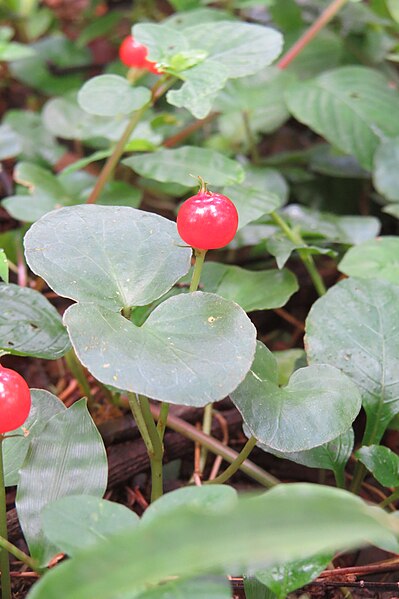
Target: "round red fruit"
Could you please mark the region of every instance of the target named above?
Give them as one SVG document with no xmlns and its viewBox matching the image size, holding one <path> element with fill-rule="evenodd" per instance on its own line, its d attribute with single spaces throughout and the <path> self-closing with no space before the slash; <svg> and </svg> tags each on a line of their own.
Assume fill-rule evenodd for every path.
<svg viewBox="0 0 399 599">
<path fill-rule="evenodd" d="M 15 371 L 11 369 L 5 368 L 0 365 L 0 435 L 16 429 L 24 424 L 29 414 L 31 406 L 31 399 L 29 387 L 23 377 Z"/>
<path fill-rule="evenodd" d="M 177 225 L 178 231 L 181 237 L 187 244 L 196 249 L 202 250 L 217 249 L 226 246 L 234 237 L 238 227 L 238 214 L 234 204 L 228 197 L 218 193 L 213 193 L 207 190 L 201 189 L 197 194 L 189 198 L 181 206 L 177 218 Z"/>
<path fill-rule="evenodd" d="M 126 66 L 141 69 L 145 69 L 155 74 L 160 74 L 160 71 L 156 68 L 155 63 L 148 60 L 147 57 L 148 51 L 146 47 L 132 37 L 134 36 L 128 35 L 123 41 L 119 49 L 119 55 L 120 59 Z"/>
</svg>

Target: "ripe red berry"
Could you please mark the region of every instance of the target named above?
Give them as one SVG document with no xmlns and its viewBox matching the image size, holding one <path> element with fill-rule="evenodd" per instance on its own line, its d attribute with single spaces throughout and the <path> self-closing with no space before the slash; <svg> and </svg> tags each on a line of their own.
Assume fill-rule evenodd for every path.
<svg viewBox="0 0 399 599">
<path fill-rule="evenodd" d="M 238 214 L 235 206 L 229 198 L 219 193 L 213 193 L 209 191 L 203 186 L 197 194 L 187 199 L 181 206 L 177 218 L 177 225 L 178 231 L 181 237 L 187 244 L 196 249 L 203 250 L 216 249 L 226 246 L 234 238 L 238 225 Z"/>
<path fill-rule="evenodd" d="M 132 37 L 134 36 L 128 35 L 123 41 L 119 49 L 119 55 L 120 59 L 126 66 L 141 69 L 145 69 L 155 74 L 160 74 L 160 71 L 156 67 L 155 63 L 148 60 L 147 57 L 148 51 L 146 47 Z"/>
<path fill-rule="evenodd" d="M 31 399 L 29 387 L 23 377 L 15 371 L 11 369 L 5 368 L 0 365 L 0 434 L 12 431 L 23 425 L 29 414 L 31 405 Z"/>
</svg>

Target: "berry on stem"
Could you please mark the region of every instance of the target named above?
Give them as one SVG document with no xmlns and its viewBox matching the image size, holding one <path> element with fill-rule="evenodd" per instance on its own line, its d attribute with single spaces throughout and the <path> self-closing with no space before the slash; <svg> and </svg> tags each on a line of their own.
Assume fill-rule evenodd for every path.
<svg viewBox="0 0 399 599">
<path fill-rule="evenodd" d="M 23 425 L 29 414 L 31 405 L 31 399 L 29 387 L 23 377 L 15 371 L 4 367 L 0 365 L 0 435 L 16 429 Z"/>
<path fill-rule="evenodd" d="M 221 194 L 208 191 L 203 181 L 200 178 L 201 184 L 201 189 L 197 194 L 189 198 L 181 205 L 177 218 L 177 228 L 181 237 L 187 244 L 196 249 L 201 250 L 217 249 L 226 246 L 235 236 L 238 226 L 238 215 L 236 207 L 228 197 Z"/>
<path fill-rule="evenodd" d="M 149 61 L 147 58 L 148 51 L 146 47 L 136 40 L 134 39 L 132 35 L 128 35 L 123 41 L 119 49 L 119 56 L 121 61 L 127 66 L 132 68 L 133 67 L 139 69 L 145 69 L 155 74 L 160 74 L 161 72 L 157 68 L 154 62 Z"/>
</svg>

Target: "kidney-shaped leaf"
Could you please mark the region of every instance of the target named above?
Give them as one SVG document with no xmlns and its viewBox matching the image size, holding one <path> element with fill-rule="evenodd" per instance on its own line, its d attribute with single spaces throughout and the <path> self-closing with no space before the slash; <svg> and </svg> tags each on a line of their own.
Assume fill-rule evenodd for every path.
<svg viewBox="0 0 399 599">
<path fill-rule="evenodd" d="M 180 505 L 165 518 L 161 516 L 148 525 L 124 532 L 91 548 L 81 551 L 76 557 L 61 564 L 45 575 L 33 588 L 29 594 L 29 599 L 83 599 L 113 599 L 120 594 L 141 591 L 144 585 L 157 584 L 169 576 L 194 576 L 219 569 L 237 569 L 238 564 L 247 567 L 262 564 L 266 565 L 290 559 L 299 559 L 316 553 L 352 547 L 372 542 L 380 543 L 390 538 L 398 523 L 381 510 L 367 506 L 360 498 L 339 489 L 307 484 L 288 484 L 278 486 L 257 498 L 241 498 L 222 513 L 202 513 Z"/>
<path fill-rule="evenodd" d="M 339 270 L 347 275 L 361 278 L 372 279 L 383 279 L 397 285 L 399 284 L 399 237 L 385 236 L 371 240 L 349 249 L 342 260 L 339 265 Z"/>
<path fill-rule="evenodd" d="M 129 83 L 127 79 L 113 74 L 105 74 L 93 78 L 87 81 L 80 90 L 78 94 L 78 101 L 81 108 L 91 114 L 102 116 L 116 116 L 122 114 L 128 114 L 141 108 L 151 100 L 151 93 L 149 89 L 144 87 L 134 87 Z"/>
<path fill-rule="evenodd" d="M 356 66 L 346 66 L 327 72 L 308 82 L 295 84 L 287 89 L 286 98 L 290 110 L 298 120 L 308 125 L 339 149 L 349 154 L 353 154 L 364 168 L 371 170 L 373 156 L 379 144 L 381 133 L 390 136 L 399 135 L 399 92 L 391 86 L 387 77 L 373 69 Z"/>
<path fill-rule="evenodd" d="M 53 360 L 62 357 L 70 348 L 68 336 L 57 311 L 42 294 L 32 289 L 12 284 L 0 284 L 0 349 L 9 354 L 28 356 Z"/>
<path fill-rule="evenodd" d="M 75 304 L 67 310 L 64 317 L 74 348 L 80 360 L 98 380 L 106 384 L 125 390 L 142 394 L 167 402 L 195 406 L 202 406 L 225 397 L 243 380 L 252 362 L 255 349 L 255 328 L 240 306 L 213 294 L 198 292 L 171 297 L 153 311 L 142 327 L 137 327 L 118 313 L 92 304 Z"/>
<path fill-rule="evenodd" d="M 335 438 L 349 428 L 360 410 L 361 400 L 359 392 L 354 384 L 336 368 L 328 365 L 319 365 L 302 368 L 294 372 L 286 388 L 280 388 L 277 383 L 274 355 L 259 341 L 254 362 L 244 381 L 230 396 L 241 413 L 246 424 L 251 433 L 256 439 L 274 449 L 284 452 L 294 452 L 307 450 L 325 443 Z"/>
<path fill-rule="evenodd" d="M 220 186 L 243 182 L 245 175 L 243 167 L 237 162 L 211 149 L 188 146 L 183 146 L 177 149 L 162 149 L 153 153 L 133 156 L 122 161 L 142 176 L 162 182 L 173 182 L 190 187 L 197 186 L 196 176 L 200 176 L 211 185 Z"/>
<path fill-rule="evenodd" d="M 43 529 L 46 537 L 60 551 L 72 556 L 82 548 L 89 547 L 119 532 L 133 528 L 138 525 L 139 521 L 137 514 L 123 505 L 109 501 L 90 495 L 72 495 L 63 497 L 51 503 L 44 508 L 42 514 Z"/>
<path fill-rule="evenodd" d="M 189 269 L 191 249 L 178 247 L 181 242 L 174 223 L 157 215 L 127 207 L 85 205 L 65 208 L 50 213 L 34 224 L 25 236 L 25 250 L 28 263 L 33 271 L 43 277 L 58 294 L 80 301 L 91 302 L 114 310 L 137 305 L 144 305 L 161 296 Z"/>
<path fill-rule="evenodd" d="M 18 485 L 19 479 L 19 470 L 22 466 L 26 456 L 31 441 L 39 436 L 50 419 L 55 415 L 66 409 L 63 403 L 55 396 L 47 391 L 39 389 L 31 389 L 31 407 L 29 415 L 24 424 L 23 428 L 28 431 L 28 435 L 24 436 L 22 428 L 17 429 L 15 432 L 18 436 L 5 437 L 3 444 L 3 453 L 5 482 L 6 486 Z"/>
<path fill-rule="evenodd" d="M 399 487 L 399 457 L 391 450 L 387 447 L 378 445 L 373 445 L 369 446 L 363 446 L 355 453 L 356 457 L 362 462 L 380 484 L 386 487 Z"/>
<path fill-rule="evenodd" d="M 31 555 L 44 566 L 58 549 L 45 539 L 42 527 L 41 512 L 46 505 L 57 499 L 68 495 L 85 494 L 101 497 L 106 489 L 108 470 L 105 450 L 101 437 L 88 412 L 85 400 L 80 400 L 67 410 L 62 411 L 51 418 L 40 435 L 31 442 L 25 461 L 21 469 L 16 501 L 16 506 L 21 526 L 30 549 Z"/>
<path fill-rule="evenodd" d="M 361 393 L 363 404 L 368 416 L 364 442 L 366 445 L 379 442 L 389 422 L 399 411 L 399 383 L 397 374 L 399 367 L 399 288 L 387 282 L 377 279 L 347 279 L 337 284 L 328 291 L 326 295 L 316 301 L 309 313 L 306 324 L 306 338 L 308 359 L 312 364 L 327 363 L 340 369 L 356 383 Z"/>
</svg>

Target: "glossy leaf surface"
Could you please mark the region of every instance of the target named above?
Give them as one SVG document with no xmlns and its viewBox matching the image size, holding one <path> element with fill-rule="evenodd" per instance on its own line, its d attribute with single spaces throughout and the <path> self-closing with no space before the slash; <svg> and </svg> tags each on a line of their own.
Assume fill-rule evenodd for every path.
<svg viewBox="0 0 399 599">
<path fill-rule="evenodd" d="M 33 439 L 21 470 L 16 500 L 16 506 L 21 526 L 32 556 L 44 565 L 58 550 L 45 539 L 41 520 L 41 512 L 46 505 L 59 498 L 67 495 L 86 494 L 101 497 L 105 491 L 108 473 L 107 461 L 104 447 L 101 437 L 88 412 L 85 400 L 81 400 L 68 409 L 53 416 L 37 438 Z"/>
<path fill-rule="evenodd" d="M 369 446 L 364 446 L 357 450 L 355 455 L 366 467 L 380 484 L 386 487 L 399 487 L 399 457 L 391 450 L 387 447 L 378 445 L 371 445 Z"/>
<path fill-rule="evenodd" d="M 23 428 L 29 432 L 28 436 L 24 436 L 22 427 L 14 431 L 20 436 L 6 438 L 3 443 L 3 451 L 5 482 L 6 486 L 10 486 L 17 485 L 19 481 L 19 470 L 22 466 L 32 440 L 38 438 L 49 420 L 55 415 L 62 412 L 66 409 L 63 403 L 55 396 L 47 391 L 39 389 L 31 389 L 31 399 L 32 401 L 30 413 L 24 424 Z"/>
</svg>

